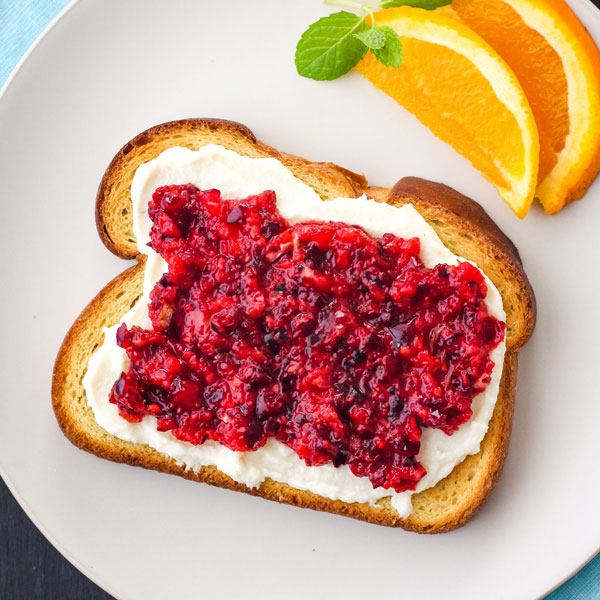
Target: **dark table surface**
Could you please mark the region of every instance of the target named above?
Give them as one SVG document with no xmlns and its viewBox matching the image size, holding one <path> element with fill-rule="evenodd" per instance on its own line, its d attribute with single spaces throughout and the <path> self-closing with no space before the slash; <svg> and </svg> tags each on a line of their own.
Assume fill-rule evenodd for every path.
<svg viewBox="0 0 600 600">
<path fill-rule="evenodd" d="M 113 597 L 103 591 L 83 575 L 57 552 L 32 523 L 17 503 L 0 477 L 0 599 L 5 600 L 114 600 Z"/>
<path fill-rule="evenodd" d="M 0 600 L 116 600 L 111 596 L 102 590 L 81 573 L 60 555 L 36 528 L 22 510 L 0 477 Z M 600 8 L 600 0 L 591 1 Z"/>
</svg>

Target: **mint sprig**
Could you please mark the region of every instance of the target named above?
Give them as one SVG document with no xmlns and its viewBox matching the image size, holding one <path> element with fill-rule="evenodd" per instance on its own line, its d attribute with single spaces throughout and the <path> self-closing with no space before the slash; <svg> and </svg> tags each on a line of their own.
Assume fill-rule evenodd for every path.
<svg viewBox="0 0 600 600">
<path fill-rule="evenodd" d="M 366 31 L 354 34 L 369 50 L 379 50 L 383 48 L 387 41 L 387 37 L 383 27 L 374 26 L 370 27 L 367 27 Z M 387 28 L 392 31 L 391 28 Z"/>
<path fill-rule="evenodd" d="M 330 80 L 335 79 L 351 70 L 366 54 L 367 47 L 357 36 L 370 29 L 365 20 L 352 13 L 341 11 L 320 19 L 311 25 L 302 35 L 296 50 L 296 64 L 298 72 L 303 76 L 317 80 Z"/>
<path fill-rule="evenodd" d="M 296 47 L 295 60 L 298 73 L 302 76 L 317 80 L 333 80 L 348 72 L 370 51 L 377 60 L 386 66 L 399 68 L 402 64 L 403 53 L 402 44 L 394 30 L 387 26 L 376 26 L 372 9 L 408 6 L 431 10 L 451 3 L 452 0 L 382 0 L 377 4 L 366 5 L 346 0 L 325 0 L 325 4 L 346 6 L 361 10 L 361 17 L 346 11 L 336 12 L 311 24 L 301 37 Z M 371 16 L 371 25 L 366 22 L 366 16 Z"/>
<path fill-rule="evenodd" d="M 432 10 L 450 4 L 452 0 L 449 1 L 445 0 L 384 0 L 377 6 L 381 8 L 388 8 L 406 6 L 428 10 Z M 374 6 L 370 6 L 370 8 L 374 8 Z"/>
<path fill-rule="evenodd" d="M 377 60 L 386 66 L 398 68 L 402 66 L 403 53 L 403 49 L 401 41 L 395 31 L 390 26 L 383 26 L 379 27 L 372 27 L 371 30 L 378 29 L 384 37 L 385 41 L 381 48 L 369 48 Z"/>
</svg>

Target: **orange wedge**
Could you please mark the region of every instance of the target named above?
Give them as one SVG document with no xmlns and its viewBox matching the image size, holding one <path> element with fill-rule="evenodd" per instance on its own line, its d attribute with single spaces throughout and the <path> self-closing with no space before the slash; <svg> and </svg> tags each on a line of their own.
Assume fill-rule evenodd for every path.
<svg viewBox="0 0 600 600">
<path fill-rule="evenodd" d="M 586 30 L 563 0 L 454 0 L 451 7 L 462 22 L 471 28 L 491 45 L 509 65 L 521 83 L 533 111 L 538 128 L 540 143 L 540 164 L 536 196 L 540 199 L 547 213 L 555 213 L 572 200 L 581 198 L 600 169 L 600 53 Z M 447 8 L 443 14 L 451 15 Z"/>
<path fill-rule="evenodd" d="M 383 66 L 369 52 L 356 67 L 373 85 L 388 94 L 413 114 L 436 135 L 469 160 L 496 188 L 503 199 L 521 219 L 526 215 L 535 193 L 539 159 L 539 141 L 534 117 L 524 92 L 515 75 L 495 51 L 479 36 L 459 21 L 430 11 L 408 7 L 381 10 L 375 14 L 376 24 L 391 26 L 399 34 L 404 50 L 403 66 L 398 69 Z"/>
</svg>

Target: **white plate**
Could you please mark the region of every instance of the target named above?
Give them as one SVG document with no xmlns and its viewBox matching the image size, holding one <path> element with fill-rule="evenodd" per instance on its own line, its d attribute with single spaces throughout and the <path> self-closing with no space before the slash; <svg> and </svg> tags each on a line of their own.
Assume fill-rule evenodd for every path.
<svg viewBox="0 0 600 600">
<path fill-rule="evenodd" d="M 373 598 L 382 597 L 531 599 L 546 593 L 598 551 L 600 524 L 598 337 L 600 180 L 589 190 L 585 199 L 550 219 L 537 207 L 520 223 L 473 168 L 389 99 L 353 73 L 333 83 L 318 83 L 297 77 L 293 62 L 294 45 L 305 26 L 327 12 L 320 0 L 228 2 L 117 0 L 82 0 L 68 10 L 27 57 L 0 101 L 0 244 L 2 259 L 0 305 L 2 313 L 0 455 L 2 474 L 33 521 L 71 562 L 118 598 L 132 600 L 252 597 L 275 598 Z M 487 505 L 465 528 L 442 536 L 421 536 L 286 506 L 152 472 L 100 460 L 71 446 L 58 430 L 49 402 L 52 364 L 64 334 L 78 313 L 103 285 L 127 266 L 104 249 L 94 229 L 94 198 L 99 179 L 116 150 L 139 131 L 159 122 L 190 116 L 212 116 L 237 120 L 250 126 L 259 138 L 278 148 L 316 160 L 330 160 L 367 175 L 372 183 L 388 185 L 408 173 L 440 180 L 479 200 L 520 250 L 539 302 L 539 319 L 534 336 L 522 352 L 512 445 L 502 479 Z M 573 0 L 572 5 L 594 36 L 600 41 L 600 14 L 587 0 Z"/>
</svg>

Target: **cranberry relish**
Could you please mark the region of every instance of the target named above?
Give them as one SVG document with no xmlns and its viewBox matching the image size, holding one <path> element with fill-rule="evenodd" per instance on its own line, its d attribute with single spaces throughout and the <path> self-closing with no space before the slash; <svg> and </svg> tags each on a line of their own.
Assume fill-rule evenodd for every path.
<svg viewBox="0 0 600 600">
<path fill-rule="evenodd" d="M 354 475 L 368 477 L 375 487 L 412 491 L 426 472 L 416 459 L 423 425 L 450 434 L 471 417 L 471 400 L 488 385 L 493 364 L 488 354 L 504 337 L 505 324 L 488 314 L 484 300 L 487 290 L 482 274 L 468 262 L 426 268 L 419 257 L 419 238 L 404 240 L 388 233 L 377 240 L 359 227 L 342 223 L 305 222 L 290 226 L 277 210 L 275 193 L 270 191 L 241 200 L 223 200 L 218 190 L 202 191 L 191 185 L 161 187 L 154 192 L 148 211 L 153 222 L 150 245 L 168 262 L 168 271 L 152 290 L 149 311 L 153 329 L 119 327 L 116 342 L 126 350 L 131 364 L 114 385 L 110 398 L 125 419 L 137 423 L 146 415 L 155 415 L 159 431 L 171 431 L 178 439 L 198 445 L 210 438 L 236 451 L 256 450 L 272 437 L 292 448 L 307 465 L 347 464 Z"/>
</svg>

